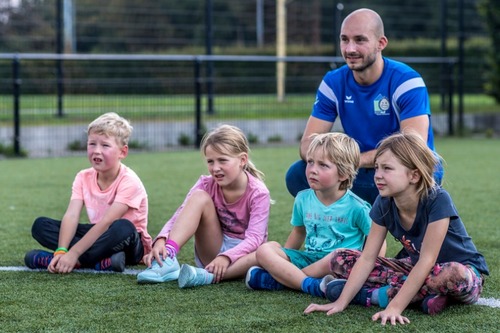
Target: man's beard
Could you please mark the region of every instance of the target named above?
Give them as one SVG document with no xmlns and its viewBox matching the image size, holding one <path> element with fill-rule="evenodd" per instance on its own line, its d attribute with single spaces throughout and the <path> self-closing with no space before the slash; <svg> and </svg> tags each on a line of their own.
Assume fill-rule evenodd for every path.
<svg viewBox="0 0 500 333">
<path fill-rule="evenodd" d="M 369 55 L 364 62 L 357 67 L 351 68 L 351 70 L 358 72 L 362 72 L 366 70 L 366 69 L 370 67 L 375 63 L 376 59 L 376 54 L 373 53 Z"/>
</svg>

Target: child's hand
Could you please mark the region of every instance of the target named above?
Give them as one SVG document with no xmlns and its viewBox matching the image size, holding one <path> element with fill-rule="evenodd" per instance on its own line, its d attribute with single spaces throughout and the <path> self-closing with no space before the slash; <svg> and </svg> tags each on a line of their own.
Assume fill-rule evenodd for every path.
<svg viewBox="0 0 500 333">
<path fill-rule="evenodd" d="M 206 270 L 211 273 L 215 275 L 214 278 L 214 282 L 212 283 L 218 283 L 222 280 L 224 276 L 226 271 L 230 264 L 230 259 L 227 257 L 223 255 L 219 255 L 211 262 L 205 267 Z"/>
<path fill-rule="evenodd" d="M 372 320 L 374 321 L 381 320 L 381 324 L 385 326 L 386 322 L 390 322 L 392 325 L 396 325 L 398 323 L 405 325 L 404 324 L 410 323 L 410 320 L 408 318 L 401 315 L 401 312 L 392 310 L 389 307 L 384 310 L 376 313 L 376 314 L 372 316 Z"/>
<path fill-rule="evenodd" d="M 60 254 L 62 255 L 58 255 L 54 256 L 49 265 L 47 268 L 50 273 L 58 273 L 58 271 L 56 269 L 57 264 L 59 260 L 64 255 Z"/>
<path fill-rule="evenodd" d="M 78 262 L 78 257 L 71 250 L 65 254 L 55 256 L 48 267 L 48 271 L 52 273 L 62 273 L 60 274 L 70 273 L 75 267 Z"/>
<path fill-rule="evenodd" d="M 326 312 L 327 315 L 331 315 L 335 313 L 341 312 L 346 308 L 341 306 L 335 302 L 331 302 L 333 303 L 323 304 L 316 304 L 312 303 L 304 310 L 304 314 L 308 314 L 314 312 Z"/>
<path fill-rule="evenodd" d="M 145 264 L 149 267 L 151 267 L 152 261 L 152 260 L 156 260 L 160 266 L 163 266 L 163 261 L 166 257 L 167 256 L 167 252 L 165 248 L 165 244 L 166 242 L 165 238 L 159 238 L 155 242 L 151 252 L 143 257 L 143 260 Z"/>
</svg>

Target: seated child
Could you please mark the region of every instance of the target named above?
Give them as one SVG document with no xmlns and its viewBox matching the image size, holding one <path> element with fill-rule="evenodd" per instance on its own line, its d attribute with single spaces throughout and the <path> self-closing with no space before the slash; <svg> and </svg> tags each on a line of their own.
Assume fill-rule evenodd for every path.
<svg viewBox="0 0 500 333">
<path fill-rule="evenodd" d="M 307 152 L 307 160 L 306 175 L 310 188 L 299 192 L 295 199 L 291 221 L 293 228 L 283 248 L 278 242 L 269 242 L 260 246 L 256 254 L 258 265 L 249 270 L 246 277 L 246 285 L 252 290 L 280 290 L 285 287 L 306 292 L 316 296 L 324 296 L 319 287 L 318 279 L 329 273 L 330 252 L 339 248 L 361 249 L 370 230 L 371 222 L 369 215 L 370 205 L 353 193 L 350 189 L 355 178 L 360 160 L 360 152 L 358 144 L 350 137 L 342 133 L 314 134 Z M 300 250 L 303 243 L 306 249 Z"/>
<path fill-rule="evenodd" d="M 36 250 L 29 251 L 25 256 L 25 265 L 30 268 L 47 269 L 52 273 L 70 273 L 73 269 L 81 267 L 93 268 L 97 270 L 111 270 L 119 272 L 123 271 L 126 265 L 136 265 L 141 261 L 144 255 L 150 252 L 152 240 L 147 230 L 148 200 L 146 191 L 139 177 L 129 168 L 120 162 L 128 155 L 128 143 L 132 128 L 127 120 L 114 113 L 105 113 L 88 125 L 87 157 L 92 167 L 79 172 L 74 179 L 71 198 L 66 211 L 61 221 L 45 217 L 36 218 L 32 227 L 32 235 L 41 245 L 54 251 Z M 81 211 L 85 206 L 90 223 L 79 223 Z"/>
<path fill-rule="evenodd" d="M 266 241 L 271 200 L 269 192 L 263 181 L 263 175 L 249 159 L 249 147 L 247 139 L 239 128 L 228 125 L 223 125 L 204 135 L 200 149 L 206 160 L 209 176 L 202 175 L 188 193 L 183 203 L 163 228 L 155 240 L 152 252 L 144 260 L 149 267 L 137 276 L 138 283 L 159 283 L 178 279 L 179 288 L 185 288 L 216 283 L 226 280 L 244 277 L 245 273 L 255 262 L 255 251 L 259 245 Z M 176 256 L 185 243 L 193 236 L 196 267 L 184 264 L 180 268 Z"/>
</svg>

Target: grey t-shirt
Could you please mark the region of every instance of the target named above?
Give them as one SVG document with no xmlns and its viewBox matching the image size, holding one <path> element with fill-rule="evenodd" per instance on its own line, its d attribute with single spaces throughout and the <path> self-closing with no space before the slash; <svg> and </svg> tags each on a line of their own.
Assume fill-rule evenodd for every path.
<svg viewBox="0 0 500 333">
<path fill-rule="evenodd" d="M 414 266 L 419 259 L 420 251 L 428 224 L 449 217 L 450 221 L 447 233 L 442 245 L 436 263 L 457 262 L 467 265 L 472 265 L 481 273 L 489 275 L 489 271 L 485 259 L 477 250 L 471 238 L 468 234 L 463 223 L 460 218 L 451 198 L 447 191 L 440 187 L 438 187 L 428 193 L 427 198 L 421 201 L 418 206 L 415 220 L 410 230 L 406 231 L 401 225 L 398 210 L 392 198 L 378 196 L 369 215 L 375 223 L 387 228 L 390 233 L 399 241 L 400 241 L 408 253 Z"/>
</svg>

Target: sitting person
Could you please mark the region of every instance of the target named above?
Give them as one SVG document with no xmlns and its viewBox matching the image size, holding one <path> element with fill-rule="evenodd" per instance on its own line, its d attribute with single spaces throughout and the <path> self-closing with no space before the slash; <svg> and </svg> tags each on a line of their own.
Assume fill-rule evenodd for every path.
<svg viewBox="0 0 500 333">
<path fill-rule="evenodd" d="M 76 268 L 82 267 L 122 272 L 126 264 L 133 265 L 140 263 L 144 255 L 150 253 L 152 240 L 147 230 L 148 200 L 146 191 L 139 177 L 129 168 L 120 162 L 128 155 L 128 143 L 132 128 L 128 121 L 114 113 L 108 113 L 99 117 L 88 126 L 87 156 L 92 167 L 81 171 L 77 174 L 73 183 L 71 198 L 67 209 L 61 221 L 46 217 L 38 217 L 32 225 L 32 235 L 41 245 L 54 251 L 36 250 L 29 251 L 25 256 L 25 265 L 30 268 L 47 269 L 52 273 L 70 273 Z M 91 223 L 79 223 L 79 219 L 84 205 Z"/>
<path fill-rule="evenodd" d="M 249 270 L 246 277 L 246 284 L 248 288 L 256 290 L 280 290 L 285 287 L 306 292 L 318 296 L 324 296 L 320 290 L 318 280 L 313 278 L 323 277 L 329 273 L 330 252 L 339 248 L 351 248 L 360 250 L 370 229 L 371 223 L 369 216 L 370 205 L 351 192 L 350 188 L 356 175 L 360 157 L 359 145 L 353 139 L 342 133 L 326 133 L 313 135 L 307 154 L 307 163 L 306 174 L 310 188 L 299 192 L 295 199 L 291 221 L 293 228 L 283 248 L 278 242 L 269 242 L 260 246 L 257 250 L 256 257 L 258 265 Z M 304 243 L 305 250 L 299 250 Z"/>
<path fill-rule="evenodd" d="M 137 283 L 158 283 L 177 280 L 180 288 L 199 286 L 244 277 L 246 272 L 255 262 L 255 251 L 259 245 L 267 240 L 268 224 L 271 199 L 269 192 L 263 181 L 263 173 L 257 170 L 249 158 L 249 147 L 247 139 L 240 129 L 227 125 L 223 125 L 208 133 L 202 140 L 201 150 L 204 155 L 210 175 L 200 177 L 187 195 L 184 202 L 166 224 L 156 238 L 152 252 L 143 259 L 149 267 L 137 275 Z M 193 236 L 196 267 L 185 264 L 180 267 L 176 257 L 183 245 Z"/>
</svg>

